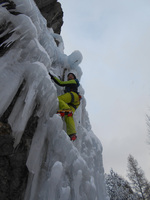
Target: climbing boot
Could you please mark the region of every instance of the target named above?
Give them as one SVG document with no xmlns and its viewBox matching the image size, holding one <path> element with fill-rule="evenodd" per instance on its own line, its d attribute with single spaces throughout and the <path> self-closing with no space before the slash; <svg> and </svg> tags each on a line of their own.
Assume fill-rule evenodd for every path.
<svg viewBox="0 0 150 200">
<path fill-rule="evenodd" d="M 69 135 L 71 141 L 75 141 L 77 138 L 76 134 L 73 134 Z"/>
</svg>

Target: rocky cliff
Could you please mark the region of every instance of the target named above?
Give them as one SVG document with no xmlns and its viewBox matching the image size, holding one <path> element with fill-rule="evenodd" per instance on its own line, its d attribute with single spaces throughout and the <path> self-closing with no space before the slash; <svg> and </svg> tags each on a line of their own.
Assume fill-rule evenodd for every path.
<svg viewBox="0 0 150 200">
<path fill-rule="evenodd" d="M 57 86 L 49 76 L 49 72 L 63 80 L 67 80 L 67 74 L 73 71 L 80 82 L 82 74 L 82 68 L 79 66 L 82 61 L 82 54 L 77 50 L 68 55 L 64 54 L 64 46 L 63 39 L 59 33 L 61 29 L 62 19 L 62 12 L 60 5 L 57 1 L 43 0 L 34 2 L 33 0 L 0 0 L 0 199 L 5 200 L 86 200 L 106 200 L 106 193 L 104 181 L 104 171 L 102 157 L 102 147 L 101 143 L 92 131 L 86 107 L 86 100 L 84 96 L 84 90 L 81 83 L 78 89 L 82 99 L 78 108 L 73 115 L 76 127 L 77 140 L 72 143 L 66 132 L 65 121 L 56 113 L 59 108 L 58 96 L 64 93 L 64 88 Z"/>
<path fill-rule="evenodd" d="M 55 0 L 35 0 L 36 3 L 40 11 L 47 21 L 47 25 L 48 27 L 52 27 L 55 33 L 59 33 L 59 35 L 61 31 L 61 27 L 63 24 L 63 12 L 61 6 L 61 4 Z"/>
<path fill-rule="evenodd" d="M 27 124 L 23 135 L 20 142 L 16 148 L 14 148 L 14 139 L 11 134 L 12 130 L 8 122 L 8 119 L 21 92 L 24 86 L 24 81 L 23 81 L 17 91 L 13 98 L 10 102 L 8 107 L 4 109 L 0 116 L 0 200 L 19 200 L 23 199 L 24 193 L 26 186 L 28 174 L 28 171 L 26 166 L 26 162 L 28 153 L 32 139 L 37 123 L 38 118 L 35 114 L 38 104 L 35 108 Z M 17 42 L 17 38 L 12 39 L 12 35 L 17 32 L 15 25 L 11 20 L 11 16 L 17 16 L 21 14 L 21 12 L 18 12 L 16 6 L 15 1 L 7 0 L 0 0 L 0 8 L 6 8 L 0 11 L 0 57 L 2 58 L 10 49 L 15 47 Z M 60 33 L 63 22 L 63 12 L 60 3 L 55 0 L 35 0 L 36 3 L 43 16 L 47 19 L 47 26 L 53 28 L 55 33 Z M 7 101 L 6 99 L 2 101 Z M 7 41 L 10 39 L 10 42 Z"/>
</svg>

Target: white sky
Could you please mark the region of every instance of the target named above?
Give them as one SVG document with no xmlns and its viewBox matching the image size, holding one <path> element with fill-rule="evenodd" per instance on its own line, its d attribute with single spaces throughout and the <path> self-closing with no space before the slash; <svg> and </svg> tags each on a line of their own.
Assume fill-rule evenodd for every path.
<svg viewBox="0 0 150 200">
<path fill-rule="evenodd" d="M 96 0 L 92 1 L 88 0 L 58 0 L 62 5 L 64 13 L 64 23 L 61 34 L 63 38 L 65 46 L 65 52 L 68 56 L 75 50 L 79 50 L 83 56 L 83 60 L 80 66 L 83 72 L 81 83 L 85 90 L 85 96 L 87 100 L 87 109 L 93 130 L 102 143 L 103 147 L 103 156 L 105 172 L 109 172 L 111 168 L 119 174 L 125 177 L 127 173 L 127 159 L 130 154 L 134 156 L 145 173 L 146 176 L 150 182 L 150 145 L 146 144 L 147 136 L 146 114 L 150 113 L 150 24 L 150 0 Z"/>
</svg>

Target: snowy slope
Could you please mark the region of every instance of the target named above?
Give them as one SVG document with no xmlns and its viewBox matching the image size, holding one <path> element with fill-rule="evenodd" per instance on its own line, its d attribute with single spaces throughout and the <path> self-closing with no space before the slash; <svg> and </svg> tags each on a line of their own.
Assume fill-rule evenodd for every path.
<svg viewBox="0 0 150 200">
<path fill-rule="evenodd" d="M 69 57 L 63 53 L 64 46 L 61 36 L 54 33 L 53 30 L 46 27 L 46 22 L 32 0 L 13 0 L 17 6 L 16 10 L 22 14 L 16 15 L 10 14 L 1 4 L 0 11 L 0 19 L 1 23 L 8 21 L 11 22 L 11 31 L 9 28 L 5 31 L 13 33 L 4 44 L 8 46 L 14 43 L 12 47 L 0 60 L 0 117 L 12 101 L 20 86 L 23 85 L 22 90 L 8 119 L 8 121 L 11 126 L 16 147 L 19 143 L 27 123 L 35 108 L 37 108 L 36 114 L 39 118 L 38 123 L 32 142 L 27 162 L 27 166 L 29 170 L 29 178 L 24 200 L 107 200 L 104 181 L 104 173 L 102 157 L 102 146 L 100 142 L 92 132 L 86 108 L 86 101 L 84 97 L 84 91 L 81 85 L 79 89 L 82 96 L 81 104 L 74 115 L 77 131 L 78 138 L 75 142 L 71 142 L 65 131 L 65 124 L 59 116 L 55 114 L 58 108 L 58 103 L 57 96 L 62 94 L 63 90 L 54 84 L 48 74 L 49 70 L 57 76 L 66 78 L 67 73 L 71 70 L 75 70 L 79 80 L 82 75 L 82 71 L 79 65 L 82 60 L 82 54 L 78 51 L 74 51 Z M 59 44 L 57 47 L 56 43 L 56 39 Z"/>
</svg>

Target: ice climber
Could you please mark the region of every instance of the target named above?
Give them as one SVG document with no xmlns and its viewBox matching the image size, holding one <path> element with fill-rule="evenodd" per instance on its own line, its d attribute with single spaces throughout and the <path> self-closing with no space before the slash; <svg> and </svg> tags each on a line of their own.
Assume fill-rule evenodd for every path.
<svg viewBox="0 0 150 200">
<path fill-rule="evenodd" d="M 60 86 L 65 87 L 65 91 L 64 89 L 65 94 L 58 96 L 59 104 L 59 109 L 62 110 L 71 110 L 73 114 L 80 104 L 80 96 L 78 92 L 79 82 L 74 73 L 69 73 L 67 77 L 69 79 L 66 81 L 62 81 L 56 77 L 49 73 L 50 76 L 53 81 Z M 65 115 L 65 119 L 67 131 L 67 133 L 71 140 L 75 141 L 77 137 L 76 132 L 75 123 L 73 117 L 73 116 L 74 115 L 70 116 Z"/>
</svg>

